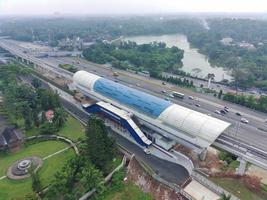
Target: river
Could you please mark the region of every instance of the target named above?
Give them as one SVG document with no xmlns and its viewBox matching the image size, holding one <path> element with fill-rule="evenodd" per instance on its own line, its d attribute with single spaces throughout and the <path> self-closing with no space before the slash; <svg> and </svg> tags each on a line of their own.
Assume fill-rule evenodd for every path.
<svg viewBox="0 0 267 200">
<path fill-rule="evenodd" d="M 215 81 L 220 81 L 224 79 L 232 80 L 231 79 L 230 72 L 225 70 L 221 67 L 211 66 L 211 65 L 205 55 L 199 53 L 197 49 L 193 48 L 191 48 L 186 36 L 182 34 L 172 34 L 172 35 L 150 36 L 141 36 L 125 37 L 124 40 L 129 40 L 134 41 L 138 44 L 149 43 L 155 41 L 160 41 L 165 43 L 169 47 L 176 46 L 181 49 L 184 50 L 184 56 L 182 60 L 183 64 L 182 70 L 194 76 L 197 76 L 201 78 L 205 78 L 206 77 L 208 73 L 213 73 L 215 76 Z"/>
</svg>

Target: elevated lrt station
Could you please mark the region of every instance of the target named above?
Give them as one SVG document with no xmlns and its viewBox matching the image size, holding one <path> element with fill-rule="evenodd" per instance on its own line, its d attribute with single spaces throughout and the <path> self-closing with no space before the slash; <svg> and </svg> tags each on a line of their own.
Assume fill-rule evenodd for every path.
<svg viewBox="0 0 267 200">
<path fill-rule="evenodd" d="M 79 71 L 74 74 L 73 79 L 76 88 L 87 97 L 95 99 L 97 103 L 89 105 L 87 104 L 83 105 L 84 110 L 90 113 L 95 113 L 104 119 L 106 125 L 117 132 L 126 137 L 131 138 L 140 146 L 147 148 L 152 145 L 162 148 L 168 151 L 176 144 L 180 144 L 192 149 L 199 155 L 201 159 L 205 159 L 206 150 L 217 138 L 221 134 L 231 125 L 224 121 L 218 119 L 178 105 L 171 102 L 135 89 L 85 71 Z"/>
</svg>

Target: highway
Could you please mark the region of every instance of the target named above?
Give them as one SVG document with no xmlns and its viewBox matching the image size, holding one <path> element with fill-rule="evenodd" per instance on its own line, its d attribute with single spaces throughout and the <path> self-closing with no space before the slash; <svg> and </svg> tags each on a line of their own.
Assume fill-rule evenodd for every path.
<svg viewBox="0 0 267 200">
<path fill-rule="evenodd" d="M 56 67 L 59 64 L 67 63 L 71 64 L 75 63 L 75 66 L 81 69 L 124 84 L 162 98 L 169 98 L 173 102 L 179 105 L 204 113 L 205 113 L 233 124 L 225 134 L 247 143 L 253 146 L 261 148 L 263 150 L 267 151 L 267 124 L 263 121 L 267 118 L 266 114 L 251 110 L 244 107 L 229 103 L 207 95 L 191 91 L 187 89 L 181 88 L 168 83 L 166 85 L 162 85 L 162 81 L 138 75 L 123 71 L 111 69 L 110 67 L 105 67 L 93 64 L 79 58 L 79 65 L 74 58 L 64 57 L 58 58 L 41 58 L 45 62 Z M 183 92 L 186 96 L 184 99 L 175 99 L 168 96 L 172 91 Z M 217 114 L 213 111 L 223 109 L 224 105 L 230 108 L 230 113 L 223 115 Z M 235 112 L 239 112 L 242 116 L 249 120 L 249 124 L 245 124 L 240 122 L 241 117 L 236 115 Z M 116 78 L 112 76 L 113 71 L 119 72 L 119 76 Z M 193 96 L 195 100 L 190 100 L 188 96 Z M 166 93 L 162 94 L 162 90 L 166 90 Z M 196 103 L 201 106 L 197 108 Z"/>
<path fill-rule="evenodd" d="M 14 42 L 0 40 L 0 45 L 10 49 L 14 54 L 28 58 L 32 61 L 49 68 L 59 74 L 63 75 L 67 78 L 71 78 L 71 73 L 59 68 L 57 64 L 73 64 L 78 68 L 115 81 L 157 96 L 164 98 L 168 97 L 173 102 L 180 105 L 215 117 L 231 123 L 233 125 L 219 138 L 225 143 L 226 136 L 231 137 L 234 141 L 238 141 L 244 144 L 252 150 L 256 147 L 260 150 L 267 151 L 267 124 L 264 122 L 267 117 L 267 115 L 247 108 L 223 101 L 208 95 L 194 92 L 194 91 L 178 87 L 172 84 L 163 85 L 162 81 L 138 75 L 132 73 L 111 68 L 107 66 L 99 65 L 80 59 L 78 63 L 75 57 L 59 57 L 35 58 L 28 50 L 26 54 L 22 52 L 26 49 L 16 46 L 18 45 Z M 186 95 L 183 100 L 169 97 L 172 91 L 182 92 Z M 225 106 L 230 107 L 230 113 L 223 115 L 214 113 L 215 110 L 220 110 Z M 242 116 L 249 120 L 249 124 L 240 123 L 240 117 L 234 113 L 239 112 Z M 112 76 L 114 70 L 120 73 L 118 77 Z M 188 96 L 193 96 L 195 100 L 190 100 Z M 166 93 L 162 93 L 162 89 L 166 91 Z M 201 105 L 198 107 L 195 105 L 197 104 Z M 232 150 L 233 146 L 236 145 L 232 143 Z M 219 139 L 216 143 L 220 142 Z M 267 161 L 267 156 L 265 155 Z"/>
</svg>

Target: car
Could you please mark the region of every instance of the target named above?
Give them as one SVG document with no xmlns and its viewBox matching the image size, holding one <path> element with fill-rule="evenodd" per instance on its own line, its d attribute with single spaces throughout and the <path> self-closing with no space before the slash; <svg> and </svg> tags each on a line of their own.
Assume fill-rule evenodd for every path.
<svg viewBox="0 0 267 200">
<path fill-rule="evenodd" d="M 170 102 L 170 99 L 168 98 L 164 98 L 165 100 Z"/>
<path fill-rule="evenodd" d="M 169 94 L 170 97 L 173 98 L 174 98 L 174 95 L 173 94 Z"/>
<path fill-rule="evenodd" d="M 141 85 L 138 83 L 136 83 L 136 86 L 140 87 Z"/>
<path fill-rule="evenodd" d="M 217 114 L 221 114 L 219 110 L 217 110 L 213 111 Z"/>
<path fill-rule="evenodd" d="M 194 100 L 194 97 L 193 96 L 189 96 L 187 97 L 191 100 Z"/>
<path fill-rule="evenodd" d="M 150 154 L 151 154 L 150 150 L 148 148 L 144 148 L 144 150 L 143 150 L 145 154 L 149 155 Z"/>
<path fill-rule="evenodd" d="M 166 83 L 164 82 L 162 82 L 162 85 L 166 85 Z"/>
<path fill-rule="evenodd" d="M 220 113 L 222 114 L 226 114 L 228 113 L 224 110 L 220 110 Z"/>
<path fill-rule="evenodd" d="M 225 106 L 224 109 L 226 112 L 229 112 L 229 108 Z"/>
<path fill-rule="evenodd" d="M 161 90 L 162 93 L 166 93 L 166 90 Z"/>
<path fill-rule="evenodd" d="M 242 118 L 239 120 L 243 123 L 248 124 L 249 122 L 247 119 L 243 118 Z"/>
<path fill-rule="evenodd" d="M 195 104 L 196 107 L 200 107 L 200 104 Z"/>
<path fill-rule="evenodd" d="M 240 116 L 242 115 L 238 112 L 234 113 L 238 116 Z"/>
</svg>

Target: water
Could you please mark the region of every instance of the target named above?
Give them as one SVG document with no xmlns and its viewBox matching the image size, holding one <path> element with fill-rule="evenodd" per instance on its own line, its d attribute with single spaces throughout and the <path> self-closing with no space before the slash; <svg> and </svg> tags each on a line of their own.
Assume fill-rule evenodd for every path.
<svg viewBox="0 0 267 200">
<path fill-rule="evenodd" d="M 199 53 L 196 48 L 191 48 L 186 36 L 181 34 L 175 34 L 171 35 L 151 36 L 143 36 L 125 37 L 124 40 L 128 40 L 135 41 L 137 44 L 148 43 L 155 41 L 160 41 L 165 43 L 169 47 L 176 46 L 179 48 L 184 50 L 184 58 L 182 59 L 183 65 L 184 66 L 180 69 L 194 76 L 201 77 L 199 78 L 204 78 L 206 77 L 208 73 L 213 73 L 215 76 L 215 80 L 218 81 L 225 79 L 231 80 L 230 72 L 225 70 L 221 67 L 211 66 L 206 56 L 202 54 Z"/>
</svg>

